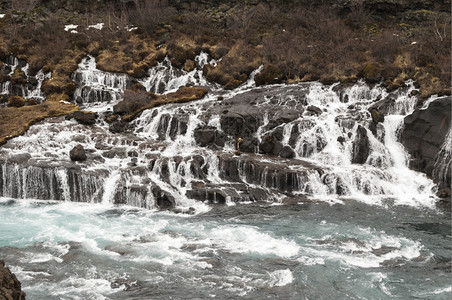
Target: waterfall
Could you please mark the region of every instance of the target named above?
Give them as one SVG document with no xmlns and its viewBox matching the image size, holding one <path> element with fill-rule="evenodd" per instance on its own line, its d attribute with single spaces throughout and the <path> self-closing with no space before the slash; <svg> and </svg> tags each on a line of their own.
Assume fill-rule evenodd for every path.
<svg viewBox="0 0 452 300">
<path fill-rule="evenodd" d="M 130 86 L 131 82 L 131 78 L 126 74 L 122 74 L 102 71 L 96 68 L 95 58 L 89 55 L 80 62 L 76 71 L 72 75 L 72 80 L 78 85 L 74 93 L 74 98 L 77 103 L 85 105 L 103 105 L 106 103 L 114 104 L 122 100 L 124 90 Z"/>
<path fill-rule="evenodd" d="M 407 82 L 407 87 L 390 93 L 379 85 L 369 86 L 362 81 L 350 86 L 333 85 L 327 86 L 317 82 L 256 87 L 253 78 L 259 69 L 252 74 L 247 82 L 235 90 L 224 91 L 210 84 L 210 93 L 202 100 L 181 104 L 170 104 L 143 111 L 131 124 L 134 133 L 123 134 L 111 133 L 107 124 L 100 122 L 90 127 L 71 120 L 56 119 L 50 123 L 35 124 L 25 135 L 8 141 L 8 151 L 0 149 L 1 161 L 0 196 L 100 203 L 104 205 L 125 204 L 153 209 L 177 207 L 183 211 L 206 210 L 204 203 L 232 203 L 238 201 L 280 201 L 299 197 L 336 203 L 353 199 L 373 205 L 395 204 L 433 206 L 435 184 L 424 175 L 407 169 L 407 152 L 397 140 L 404 117 L 413 112 L 418 98 L 410 95 L 414 87 L 413 82 Z M 124 74 L 118 74 L 97 70 L 94 57 L 88 56 L 82 60 L 72 77 L 77 84 L 75 97 L 84 109 L 102 112 L 121 99 L 123 93 L 131 84 L 132 78 Z M 175 69 L 167 59 L 148 71 L 148 76 L 140 81 L 148 91 L 165 93 L 188 84 L 207 85 L 200 70 L 205 63 L 216 64 L 204 52 L 195 58 L 197 68 L 190 72 Z M 450 167 L 450 133 L 438 156 L 434 177 L 441 181 L 446 180 Z M 71 162 L 67 154 L 78 143 L 86 149 L 88 158 L 86 162 Z M 369 109 L 375 106 L 386 115 L 384 122 L 373 123 Z M 14 158 L 17 153 L 27 153 L 30 157 L 22 161 Z M 242 139 L 240 152 L 236 154 L 238 137 Z"/>
<path fill-rule="evenodd" d="M 208 81 L 204 78 L 202 70 L 205 64 L 210 63 L 208 64 L 216 65 L 215 60 L 209 60 L 208 55 L 202 51 L 198 56 L 195 57 L 196 67 L 192 71 L 188 72 L 174 68 L 171 63 L 168 57 L 167 57 L 155 67 L 150 68 L 147 73 L 147 76 L 139 81 L 146 89 L 149 92 L 160 94 L 166 93 L 177 90 L 178 88 L 189 85 L 204 86 L 208 85 Z"/>
<path fill-rule="evenodd" d="M 22 84 L 12 84 L 11 81 L 7 81 L 0 84 L 0 95 L 15 96 L 20 96 L 26 99 L 33 99 L 39 103 L 45 100 L 45 96 L 41 89 L 42 84 L 45 80 L 50 78 L 51 72 L 45 73 L 40 69 L 35 75 L 29 75 L 29 65 L 24 63 L 24 62 L 13 56 L 9 56 L 6 60 L 5 66 L 11 70 L 7 76 L 12 76 L 15 70 L 17 69 L 24 73 L 25 78 L 28 83 Z"/>
</svg>

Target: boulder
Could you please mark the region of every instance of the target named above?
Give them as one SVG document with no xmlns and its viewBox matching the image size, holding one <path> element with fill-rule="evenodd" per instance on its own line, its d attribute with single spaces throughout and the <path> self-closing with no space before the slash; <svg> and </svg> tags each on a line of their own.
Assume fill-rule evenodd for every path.
<svg viewBox="0 0 452 300">
<path fill-rule="evenodd" d="M 133 128 L 133 127 L 130 123 L 119 120 L 112 122 L 109 127 L 109 131 L 113 133 L 123 133 Z"/>
<path fill-rule="evenodd" d="M 295 151 L 289 146 L 284 146 L 281 151 L 279 155 L 283 158 L 294 158 L 295 156 Z"/>
<path fill-rule="evenodd" d="M 26 293 L 21 290 L 21 284 L 14 274 L 6 267 L 4 261 L 0 259 L 0 299 L 13 300 L 25 300 Z"/>
<path fill-rule="evenodd" d="M 85 150 L 83 146 L 79 144 L 73 148 L 70 152 L 70 159 L 73 161 L 85 161 L 87 158 Z"/>
</svg>

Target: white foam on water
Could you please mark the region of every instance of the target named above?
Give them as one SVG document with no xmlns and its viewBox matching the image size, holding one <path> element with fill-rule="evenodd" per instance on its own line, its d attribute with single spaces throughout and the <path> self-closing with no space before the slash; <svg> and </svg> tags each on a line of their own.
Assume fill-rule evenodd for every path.
<svg viewBox="0 0 452 300">
<path fill-rule="evenodd" d="M 302 256 L 296 259 L 304 265 L 310 266 L 313 265 L 323 265 L 325 264 L 325 260 L 323 258 L 319 257 L 312 257 L 306 256 Z"/>
<path fill-rule="evenodd" d="M 452 292 L 452 286 L 449 286 L 449 287 L 437 289 L 432 292 L 434 294 L 439 294 L 448 293 Z"/>
<path fill-rule="evenodd" d="M 265 233 L 260 232 L 255 228 L 244 226 L 236 227 L 238 226 L 221 226 L 212 230 L 211 235 L 215 243 L 219 245 L 223 248 L 233 253 L 254 253 L 262 255 L 267 255 L 271 254 L 283 257 L 291 257 L 297 255 L 300 249 L 300 247 L 295 242 L 286 240 L 282 238 L 274 238 Z"/>
<path fill-rule="evenodd" d="M 372 277 L 372 282 L 376 282 L 377 285 L 383 292 L 384 293 L 389 296 L 393 296 L 390 291 L 386 284 L 388 276 L 386 274 L 379 272 L 375 273 L 371 273 Z M 371 284 L 374 286 L 374 283 Z"/>
<path fill-rule="evenodd" d="M 342 239 L 336 240 L 330 234 L 323 237 L 320 243 L 316 242 L 310 247 L 302 247 L 302 251 L 315 257 L 321 257 L 325 260 L 330 260 L 337 261 L 349 267 L 370 268 L 375 268 L 380 266 L 383 262 L 395 259 L 401 259 L 407 261 L 417 258 L 421 255 L 421 251 L 424 247 L 419 242 L 410 240 L 406 238 L 393 236 L 382 233 L 375 232 L 369 229 L 363 228 L 358 228 L 356 235 L 362 237 L 358 239 Z M 382 253 L 378 254 L 379 249 L 382 249 Z"/>
<path fill-rule="evenodd" d="M 50 277 L 53 275 L 46 272 L 38 271 L 33 271 L 25 270 L 21 267 L 19 266 L 8 266 L 8 267 L 12 273 L 16 275 L 20 281 L 32 280 L 38 277 L 44 276 L 45 277 Z"/>
<path fill-rule="evenodd" d="M 285 286 L 293 282 L 294 278 L 292 272 L 288 269 L 284 269 L 286 270 L 279 270 L 269 273 L 270 278 L 269 282 L 269 286 L 272 287 L 276 286 L 279 287 Z"/>
</svg>

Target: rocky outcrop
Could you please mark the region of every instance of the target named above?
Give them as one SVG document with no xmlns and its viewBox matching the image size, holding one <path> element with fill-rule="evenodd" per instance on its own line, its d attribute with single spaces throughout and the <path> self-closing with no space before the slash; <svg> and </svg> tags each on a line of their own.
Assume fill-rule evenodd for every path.
<svg viewBox="0 0 452 300">
<path fill-rule="evenodd" d="M 21 288 L 21 284 L 14 274 L 6 267 L 4 261 L 0 260 L 0 299 L 11 300 L 25 300 L 25 296 L 27 295 L 23 292 Z"/>
<path fill-rule="evenodd" d="M 401 134 L 401 141 L 411 156 L 410 161 L 410 167 L 415 170 L 426 173 L 430 177 L 432 177 L 437 183 L 439 179 L 434 176 L 435 163 L 437 162 L 438 156 L 445 141 L 446 136 L 450 130 L 451 118 L 451 97 L 443 97 L 431 102 L 427 109 L 420 109 L 405 118 L 404 123 L 404 127 Z M 450 172 L 448 172 L 446 181 L 450 187 Z"/>
</svg>

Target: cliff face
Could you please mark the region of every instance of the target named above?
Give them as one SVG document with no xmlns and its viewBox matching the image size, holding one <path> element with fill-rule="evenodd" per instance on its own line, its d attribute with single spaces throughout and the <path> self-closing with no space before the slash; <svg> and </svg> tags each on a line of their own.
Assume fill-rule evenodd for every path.
<svg viewBox="0 0 452 300">
<path fill-rule="evenodd" d="M 4 261 L 0 260 L 0 299 L 11 300 L 24 300 L 26 295 L 21 289 L 21 283 L 17 279 L 15 275 L 10 272 L 9 268 L 5 267 Z"/>
<path fill-rule="evenodd" d="M 440 155 L 450 129 L 451 119 L 451 97 L 444 97 L 432 102 L 427 109 L 421 109 L 406 117 L 404 121 L 404 127 L 401 136 L 401 141 L 411 156 L 410 167 L 415 170 L 425 173 L 435 181 L 443 191 L 444 196 L 450 195 L 450 185 L 451 181 L 450 166 L 451 162 L 449 157 L 448 161 L 441 162 Z"/>
</svg>

